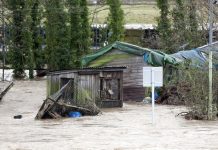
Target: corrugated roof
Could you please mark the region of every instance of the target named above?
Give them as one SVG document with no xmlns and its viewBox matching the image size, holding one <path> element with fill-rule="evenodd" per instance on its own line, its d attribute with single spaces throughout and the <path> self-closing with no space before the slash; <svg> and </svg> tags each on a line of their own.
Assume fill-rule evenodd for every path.
<svg viewBox="0 0 218 150">
<path fill-rule="evenodd" d="M 135 30 L 140 30 L 151 29 L 155 29 L 155 26 L 152 24 L 127 24 L 123 26 L 125 27 L 124 28 L 128 30 L 132 29 Z"/>
</svg>

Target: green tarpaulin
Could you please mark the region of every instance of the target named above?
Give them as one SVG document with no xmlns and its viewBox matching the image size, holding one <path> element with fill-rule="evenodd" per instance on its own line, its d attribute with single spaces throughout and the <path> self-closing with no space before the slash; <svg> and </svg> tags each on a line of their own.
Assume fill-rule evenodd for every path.
<svg viewBox="0 0 218 150">
<path fill-rule="evenodd" d="M 114 49 L 116 49 L 127 53 L 144 57 L 145 62 L 153 66 L 164 66 L 167 64 L 176 65 L 179 63 L 175 58 L 168 55 L 164 53 L 157 51 L 152 50 L 150 49 L 144 48 L 134 45 L 128 43 L 120 42 L 116 42 L 100 49 L 94 53 L 90 55 L 88 55 L 82 58 L 82 64 L 83 66 L 87 66 L 93 61 L 102 56 L 108 52 Z"/>
</svg>

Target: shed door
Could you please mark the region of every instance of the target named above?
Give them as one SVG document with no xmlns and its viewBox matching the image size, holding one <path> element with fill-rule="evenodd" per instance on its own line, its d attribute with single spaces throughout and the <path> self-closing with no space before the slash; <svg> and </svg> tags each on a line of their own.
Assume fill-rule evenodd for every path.
<svg viewBox="0 0 218 150">
<path fill-rule="evenodd" d="M 120 79 L 106 79 L 102 78 L 101 81 L 100 85 L 101 91 L 101 99 L 106 100 L 120 100 Z"/>
</svg>

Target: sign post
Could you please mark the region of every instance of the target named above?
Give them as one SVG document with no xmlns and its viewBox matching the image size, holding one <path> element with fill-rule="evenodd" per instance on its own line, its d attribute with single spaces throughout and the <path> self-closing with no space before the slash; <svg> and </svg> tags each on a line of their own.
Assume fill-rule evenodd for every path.
<svg viewBox="0 0 218 150">
<path fill-rule="evenodd" d="M 154 124 L 154 116 L 155 102 L 155 97 L 154 92 L 155 94 L 155 89 L 154 76 L 154 71 L 153 67 L 151 71 L 152 77 L 152 82 L 151 80 L 152 84 L 152 124 Z"/>
<path fill-rule="evenodd" d="M 163 86 L 163 67 L 143 67 L 143 87 L 151 87 L 152 89 L 152 124 L 154 124 L 155 110 L 155 87 L 159 87 Z"/>
</svg>

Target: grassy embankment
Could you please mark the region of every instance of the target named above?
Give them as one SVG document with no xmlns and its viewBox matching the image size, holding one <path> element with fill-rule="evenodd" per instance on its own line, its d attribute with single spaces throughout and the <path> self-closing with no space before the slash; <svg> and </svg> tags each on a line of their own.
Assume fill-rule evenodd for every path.
<svg viewBox="0 0 218 150">
<path fill-rule="evenodd" d="M 123 5 L 122 7 L 124 11 L 125 17 L 125 23 L 128 24 L 132 23 L 145 24 L 156 24 L 156 18 L 158 17 L 159 13 L 159 11 L 156 5 L 154 4 L 145 4 L 141 5 Z M 89 6 L 90 14 L 90 19 L 92 20 L 94 12 L 96 8 L 97 7 L 97 17 L 95 17 L 93 23 L 103 24 L 105 22 L 108 15 L 109 9 L 108 11 L 108 6 L 95 6 L 93 5 L 94 6 Z"/>
</svg>

